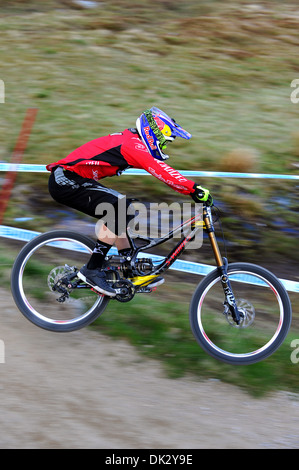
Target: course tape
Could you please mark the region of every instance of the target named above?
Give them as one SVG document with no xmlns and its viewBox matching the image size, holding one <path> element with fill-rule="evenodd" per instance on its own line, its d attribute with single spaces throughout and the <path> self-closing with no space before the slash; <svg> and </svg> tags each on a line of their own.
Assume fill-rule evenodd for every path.
<svg viewBox="0 0 299 470">
<path fill-rule="evenodd" d="M 201 171 L 193 171 L 183 170 L 179 172 L 184 176 L 195 177 L 210 177 L 233 178 L 249 178 L 272 179 L 276 179 L 299 180 L 299 175 L 270 174 L 254 173 L 223 172 Z M 49 173 L 46 169 L 45 165 L 29 164 L 20 164 L 0 163 L 0 172 L 14 171 L 15 172 L 28 172 Z M 145 175 L 149 176 L 150 174 L 144 170 L 136 169 L 128 169 L 122 174 L 127 175 L 137 175 L 135 176 Z"/>
<path fill-rule="evenodd" d="M 171 269 L 192 274 L 200 275 L 204 276 L 208 274 L 215 269 L 215 266 L 181 260 L 176 260 L 170 268 Z M 32 231 L 8 226 L 0 225 L 0 237 L 23 241 L 27 242 L 40 234 L 40 232 Z M 299 293 L 299 282 L 292 281 L 283 279 L 279 279 L 285 287 L 287 291 Z M 145 257 L 150 258 L 155 262 L 161 262 L 164 258 L 160 256 L 143 252 L 145 253 L 140 253 L 141 256 L 147 256 Z M 62 248 L 66 248 L 66 247 L 63 241 L 61 242 L 55 242 L 55 246 Z M 116 254 L 117 250 L 113 246 L 109 253 L 110 254 Z M 77 251 L 82 251 L 75 247 L 71 248 Z"/>
</svg>

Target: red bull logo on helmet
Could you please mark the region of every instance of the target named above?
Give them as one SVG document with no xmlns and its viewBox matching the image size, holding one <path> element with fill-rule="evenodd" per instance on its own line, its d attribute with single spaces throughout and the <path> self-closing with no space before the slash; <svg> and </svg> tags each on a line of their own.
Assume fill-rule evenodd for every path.
<svg viewBox="0 0 299 470">
<path fill-rule="evenodd" d="M 145 128 L 144 126 L 144 131 L 146 135 L 147 140 L 152 150 L 156 150 L 157 147 L 154 144 L 154 140 L 150 132 L 150 128 L 151 127 L 147 126 Z"/>
</svg>

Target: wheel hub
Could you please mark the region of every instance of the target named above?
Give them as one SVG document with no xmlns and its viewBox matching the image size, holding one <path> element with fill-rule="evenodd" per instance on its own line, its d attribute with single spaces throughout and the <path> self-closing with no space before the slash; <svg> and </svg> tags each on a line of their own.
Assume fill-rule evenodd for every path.
<svg viewBox="0 0 299 470">
<path fill-rule="evenodd" d="M 77 268 L 73 267 L 70 267 L 67 265 L 63 266 L 59 266 L 52 269 L 49 274 L 47 279 L 49 288 L 51 292 L 57 292 L 63 294 L 57 301 L 61 302 L 65 301 L 69 296 L 73 290 L 73 286 L 71 282 L 71 278 L 76 276 Z"/>
<path fill-rule="evenodd" d="M 239 325 L 237 325 L 233 318 L 228 306 L 225 306 L 225 311 L 223 312 L 226 318 L 226 319 L 230 325 L 239 328 L 246 328 L 252 324 L 255 318 L 255 310 L 252 304 L 246 300 L 242 299 L 236 301 L 236 303 L 238 310 L 240 314 L 240 321 Z"/>
</svg>

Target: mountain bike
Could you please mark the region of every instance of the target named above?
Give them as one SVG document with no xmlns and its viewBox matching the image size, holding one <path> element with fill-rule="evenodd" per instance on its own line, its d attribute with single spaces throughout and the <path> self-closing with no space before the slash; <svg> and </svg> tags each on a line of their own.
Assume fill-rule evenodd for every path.
<svg viewBox="0 0 299 470">
<path fill-rule="evenodd" d="M 211 207 L 203 204 L 202 216 L 195 215 L 164 236 L 155 238 L 139 235 L 135 238 L 130 236 L 132 255 L 126 258 L 116 254 L 108 255 L 104 267 L 108 281 L 116 291 L 116 296 L 112 298 L 100 294 L 77 277 L 78 270 L 87 262 L 96 242 L 84 235 L 65 230 L 54 230 L 37 236 L 24 246 L 17 257 L 13 266 L 11 278 L 11 291 L 16 304 L 25 317 L 39 327 L 56 332 L 70 332 L 91 324 L 102 314 L 110 301 L 123 303 L 131 301 L 136 294 L 149 294 L 154 290 L 159 276 L 167 271 L 182 253 L 199 230 L 204 230 L 209 241 L 215 258 L 216 266 L 197 286 L 190 303 L 189 318 L 193 335 L 201 347 L 213 357 L 226 363 L 243 365 L 252 364 L 265 359 L 275 352 L 283 342 L 290 328 L 292 312 L 289 297 L 283 285 L 274 274 L 262 267 L 251 263 L 241 262 L 228 263 L 227 258 L 222 257 L 216 237 Z M 188 233 L 182 237 L 168 255 L 157 261 L 150 256 L 144 258 L 144 252 L 169 240 L 179 230 L 188 227 Z"/>
</svg>

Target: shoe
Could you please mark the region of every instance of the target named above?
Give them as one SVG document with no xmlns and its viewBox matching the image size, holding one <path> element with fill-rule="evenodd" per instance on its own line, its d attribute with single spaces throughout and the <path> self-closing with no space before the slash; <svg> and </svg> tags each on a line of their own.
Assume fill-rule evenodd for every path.
<svg viewBox="0 0 299 470">
<path fill-rule="evenodd" d="M 113 297 L 117 294 L 113 288 L 112 289 L 106 279 L 106 274 L 100 269 L 88 269 L 86 265 L 84 265 L 77 274 L 78 277 L 86 283 L 90 285 L 99 292 L 111 297 Z"/>
<path fill-rule="evenodd" d="M 163 277 L 159 276 L 158 275 L 154 281 L 148 284 L 147 283 L 147 287 L 154 288 L 152 287 L 157 287 L 165 282 L 165 279 Z"/>
<path fill-rule="evenodd" d="M 164 283 L 165 281 L 163 277 L 155 275 L 150 275 L 146 276 L 141 276 L 135 277 L 130 279 L 132 283 L 136 286 L 145 287 L 145 286 L 150 287 L 156 287 Z"/>
</svg>

